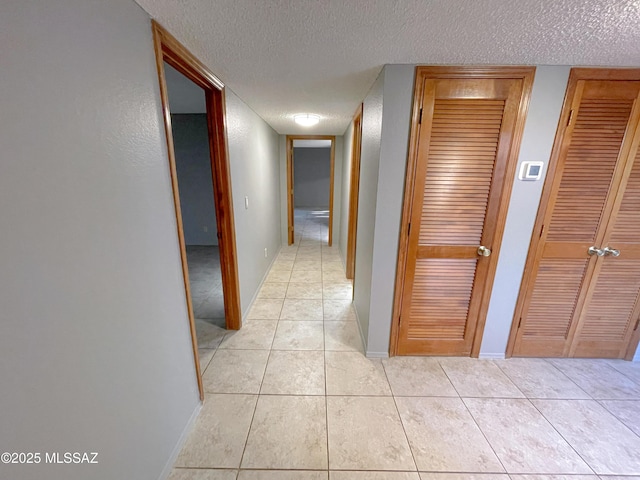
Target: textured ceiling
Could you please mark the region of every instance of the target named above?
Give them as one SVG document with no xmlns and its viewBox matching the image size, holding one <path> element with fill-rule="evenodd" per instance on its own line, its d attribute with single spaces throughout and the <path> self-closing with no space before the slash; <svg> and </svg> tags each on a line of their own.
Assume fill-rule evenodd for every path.
<svg viewBox="0 0 640 480">
<path fill-rule="evenodd" d="M 140 5 L 182 42 L 251 107 L 280 133 L 343 134 L 358 104 L 362 100 L 384 64 L 405 63 L 438 64 L 542 64 L 640 66 L 640 0 L 293 0 L 136 0 Z M 322 118 L 320 124 L 307 129 L 294 124 L 292 115 L 301 112 L 318 113 Z"/>
</svg>

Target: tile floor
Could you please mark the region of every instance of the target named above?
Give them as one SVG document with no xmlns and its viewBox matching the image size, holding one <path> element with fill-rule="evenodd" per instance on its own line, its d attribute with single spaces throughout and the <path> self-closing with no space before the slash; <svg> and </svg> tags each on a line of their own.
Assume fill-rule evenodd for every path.
<svg viewBox="0 0 640 480">
<path fill-rule="evenodd" d="M 202 357 L 206 398 L 200 416 L 176 462 L 170 480 L 537 480 L 640 480 L 640 364 L 609 360 L 539 359 L 482 360 L 462 358 L 397 357 L 385 360 L 365 359 L 355 315 L 350 303 L 351 285 L 343 276 L 343 266 L 336 249 L 321 244 L 327 221 L 306 211 L 297 221 L 298 240 L 293 247 L 284 247 L 274 264 L 241 332 L 209 332 L 207 355 Z"/>
</svg>

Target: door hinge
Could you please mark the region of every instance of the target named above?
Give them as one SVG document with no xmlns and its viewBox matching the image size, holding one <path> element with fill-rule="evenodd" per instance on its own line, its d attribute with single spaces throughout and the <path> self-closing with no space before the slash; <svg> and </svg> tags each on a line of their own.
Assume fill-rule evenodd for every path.
<svg viewBox="0 0 640 480">
<path fill-rule="evenodd" d="M 522 321 L 522 317 L 521 316 L 519 320 L 518 327 L 516 328 L 520 329 Z"/>
<path fill-rule="evenodd" d="M 573 118 L 574 110 L 572 109 L 569 114 L 568 120 L 567 122 L 567 126 L 571 125 Z"/>
<path fill-rule="evenodd" d="M 640 325 L 640 316 L 636 322 L 634 329 L 634 331 L 638 330 L 638 329 Z"/>
<path fill-rule="evenodd" d="M 540 233 L 540 237 L 539 237 L 540 239 L 543 235 L 545 227 L 545 226 L 543 223 Z"/>
<path fill-rule="evenodd" d="M 217 235 L 216 233 L 218 240 L 220 240 L 222 239 L 222 235 L 221 232 L 217 232 Z"/>
<path fill-rule="evenodd" d="M 411 223 L 409 221 L 407 230 L 407 234 L 409 237 L 411 227 Z"/>
<path fill-rule="evenodd" d="M 422 120 L 422 116 L 423 110 L 421 107 L 420 109 L 418 123 L 419 124 L 421 124 Z"/>
</svg>

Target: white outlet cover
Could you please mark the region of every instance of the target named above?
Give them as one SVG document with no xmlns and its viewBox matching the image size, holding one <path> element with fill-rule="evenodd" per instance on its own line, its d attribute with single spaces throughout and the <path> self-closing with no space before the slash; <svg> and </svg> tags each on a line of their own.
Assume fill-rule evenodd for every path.
<svg viewBox="0 0 640 480">
<path fill-rule="evenodd" d="M 249 207 L 249 200 L 248 196 L 243 197 L 245 198 L 245 209 L 248 209 Z"/>
</svg>

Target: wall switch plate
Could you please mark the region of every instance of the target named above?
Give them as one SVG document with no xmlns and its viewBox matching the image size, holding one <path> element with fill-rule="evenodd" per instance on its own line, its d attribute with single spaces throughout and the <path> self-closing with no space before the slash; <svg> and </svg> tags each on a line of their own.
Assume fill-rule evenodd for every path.
<svg viewBox="0 0 640 480">
<path fill-rule="evenodd" d="M 248 196 L 246 196 L 244 197 L 245 201 L 245 209 L 248 209 L 249 207 L 249 200 Z"/>
<path fill-rule="evenodd" d="M 543 166 L 543 162 L 539 161 L 528 161 L 522 163 L 519 172 L 518 179 L 524 181 L 536 181 L 540 179 L 542 175 Z"/>
</svg>

